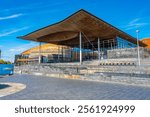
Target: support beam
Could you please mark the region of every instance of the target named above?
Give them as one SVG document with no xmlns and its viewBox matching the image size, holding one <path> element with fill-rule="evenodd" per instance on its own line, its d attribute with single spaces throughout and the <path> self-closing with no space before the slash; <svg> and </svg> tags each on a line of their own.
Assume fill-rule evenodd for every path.
<svg viewBox="0 0 150 117">
<path fill-rule="evenodd" d="M 62 56 L 62 63 L 64 59 L 63 58 L 64 57 L 63 54 L 63 45 L 61 48 Z"/>
<path fill-rule="evenodd" d="M 60 52 L 59 45 L 58 46 L 58 57 L 57 55 L 58 59 L 57 57 L 58 61 L 59 63 L 60 61 L 60 55 L 59 57 Z"/>
<path fill-rule="evenodd" d="M 98 59 L 100 63 L 100 39 L 98 37 Z"/>
<path fill-rule="evenodd" d="M 112 47 L 112 43 L 114 42 L 109 43 L 111 44 L 111 51 L 113 48 Z"/>
<path fill-rule="evenodd" d="M 39 42 L 39 65 L 41 62 L 41 42 Z"/>
<path fill-rule="evenodd" d="M 104 51 L 105 43 L 103 39 L 103 53 Z"/>
<path fill-rule="evenodd" d="M 82 35 L 80 31 L 79 36 L 79 42 L 80 46 L 79 44 L 80 48 L 80 66 L 82 63 Z"/>
</svg>

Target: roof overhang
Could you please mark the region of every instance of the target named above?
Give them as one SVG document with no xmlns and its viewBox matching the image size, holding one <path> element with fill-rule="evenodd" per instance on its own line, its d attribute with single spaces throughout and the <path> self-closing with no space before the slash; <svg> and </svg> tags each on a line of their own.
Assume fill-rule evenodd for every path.
<svg viewBox="0 0 150 117">
<path fill-rule="evenodd" d="M 79 43 L 79 32 L 81 32 L 91 41 L 97 41 L 97 38 L 103 39 L 107 39 L 114 38 L 118 36 L 136 44 L 137 43 L 135 38 L 122 31 L 108 23 L 102 20 L 95 16 L 84 10 L 79 10 L 79 11 L 70 16 L 62 21 L 48 26 L 41 29 L 35 31 L 24 36 L 17 37 L 19 38 L 27 40 L 35 41 L 40 42 L 45 42 L 49 43 L 66 45 L 71 46 L 78 45 Z M 139 42 L 140 46 L 146 46 L 145 44 L 140 41 Z"/>
</svg>

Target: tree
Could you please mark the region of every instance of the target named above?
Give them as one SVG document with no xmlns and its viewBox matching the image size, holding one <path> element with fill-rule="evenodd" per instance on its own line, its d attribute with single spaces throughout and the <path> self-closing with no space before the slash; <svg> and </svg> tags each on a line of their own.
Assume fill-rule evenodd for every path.
<svg viewBox="0 0 150 117">
<path fill-rule="evenodd" d="M 11 62 L 9 61 L 5 61 L 2 59 L 0 59 L 0 64 L 11 64 Z"/>
</svg>

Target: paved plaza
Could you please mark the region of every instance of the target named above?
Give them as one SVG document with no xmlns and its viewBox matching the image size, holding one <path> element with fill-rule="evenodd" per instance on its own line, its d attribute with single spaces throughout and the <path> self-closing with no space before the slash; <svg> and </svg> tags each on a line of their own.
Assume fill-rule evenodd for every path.
<svg viewBox="0 0 150 117">
<path fill-rule="evenodd" d="M 134 100 L 141 99 L 143 100 L 150 99 L 150 87 L 140 87 L 128 85 L 119 84 L 107 83 L 97 82 L 78 80 L 64 79 L 54 78 L 50 78 L 43 76 L 23 75 L 12 75 L 14 76 L 9 76 L 1 77 L 0 79 L 0 83 L 10 83 L 8 82 L 15 83 L 19 83 L 24 84 L 26 85 L 26 89 L 16 93 L 2 97 L 0 97 L 1 100 L 50 100 L 79 100 L 96 100 L 94 99 L 101 100 L 106 99 L 115 100 Z"/>
</svg>

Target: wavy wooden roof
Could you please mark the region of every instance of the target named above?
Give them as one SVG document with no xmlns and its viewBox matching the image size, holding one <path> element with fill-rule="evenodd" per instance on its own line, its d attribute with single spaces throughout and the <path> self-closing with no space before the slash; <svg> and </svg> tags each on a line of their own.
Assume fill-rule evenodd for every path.
<svg viewBox="0 0 150 117">
<path fill-rule="evenodd" d="M 27 40 L 29 40 L 41 42 L 46 42 L 55 44 L 59 44 L 71 46 L 79 45 L 79 32 L 82 32 L 89 40 L 90 41 L 97 42 L 97 38 L 99 37 L 101 39 L 109 39 L 118 36 L 136 44 L 136 39 L 133 37 L 115 27 L 108 23 L 93 15 L 86 11 L 82 9 L 62 21 L 52 25 L 50 25 L 41 29 L 35 31 L 24 36 L 22 36 L 18 37 Z M 146 45 L 141 42 L 140 43 L 141 46 L 145 46 Z"/>
</svg>

